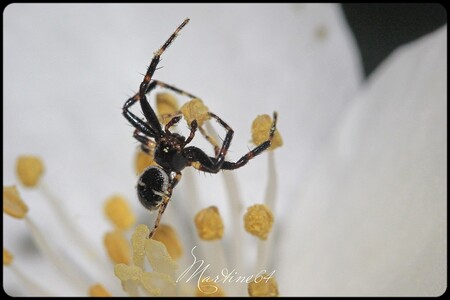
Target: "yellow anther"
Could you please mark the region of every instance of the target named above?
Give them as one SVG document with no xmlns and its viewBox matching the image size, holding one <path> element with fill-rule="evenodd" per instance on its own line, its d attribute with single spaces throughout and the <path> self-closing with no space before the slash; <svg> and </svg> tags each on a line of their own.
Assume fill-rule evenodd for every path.
<svg viewBox="0 0 450 300">
<path fill-rule="evenodd" d="M 223 235 L 224 231 L 224 227 L 222 219 L 220 215 L 217 207 L 212 206 L 207 208 L 203 209 L 197 213 L 194 219 L 198 234 L 201 239 L 206 240 L 212 240 L 221 239 Z"/>
<path fill-rule="evenodd" d="M 129 266 L 125 264 L 121 263 L 115 265 L 114 270 L 115 276 L 119 278 L 122 281 L 132 280 L 139 281 L 141 280 L 142 274 L 143 272 L 141 268 L 137 266 Z"/>
<path fill-rule="evenodd" d="M 144 272 L 141 277 L 141 282 L 142 286 L 149 295 L 156 296 L 173 296 L 176 292 L 176 285 L 172 277 L 166 274 L 158 272 Z"/>
<path fill-rule="evenodd" d="M 266 240 L 269 233 L 272 227 L 274 221 L 274 217 L 270 209 L 266 205 L 262 204 L 255 204 L 257 205 L 250 206 L 247 210 L 246 214 L 244 216 L 244 225 L 247 232 L 258 237 L 262 240 Z"/>
<path fill-rule="evenodd" d="M 108 219 L 119 229 L 126 230 L 132 227 L 136 223 L 136 218 L 129 205 L 126 199 L 119 195 L 114 195 L 109 197 L 106 202 L 104 207 L 105 213 Z"/>
<path fill-rule="evenodd" d="M 167 249 L 168 252 L 172 259 L 177 260 L 182 256 L 183 252 L 181 242 L 174 228 L 168 225 L 164 224 L 160 224 L 154 234 L 152 238 L 163 243 Z"/>
<path fill-rule="evenodd" d="M 153 153 L 148 154 L 139 149 L 136 151 L 135 162 L 135 167 L 136 175 L 140 175 L 146 168 L 152 165 L 156 165 L 158 164 L 154 161 L 153 154 Z"/>
<path fill-rule="evenodd" d="M 268 140 L 273 120 L 269 115 L 260 115 L 252 122 L 252 141 L 256 146 Z M 280 134 L 276 128 L 271 145 L 268 150 L 273 150 L 278 147 L 282 146 L 283 142 Z"/>
<path fill-rule="evenodd" d="M 140 224 L 136 229 L 132 236 L 133 250 L 133 262 L 135 263 L 130 266 L 123 264 L 116 264 L 114 268 L 115 275 L 122 281 L 122 285 L 127 293 L 134 295 L 133 290 L 140 285 L 148 294 L 156 296 L 160 295 L 165 296 L 176 294 L 175 273 L 177 265 L 171 258 L 166 248 L 163 243 L 149 238 L 148 235 L 150 231 L 146 225 Z M 146 256 L 152 268 L 152 272 L 145 272 L 143 258 Z M 136 261 L 137 255 L 143 261 Z"/>
<path fill-rule="evenodd" d="M 248 292 L 249 296 L 258 297 L 264 297 L 262 296 L 271 297 L 277 296 L 279 295 L 277 282 L 274 278 L 275 277 L 270 276 L 267 274 L 263 274 L 248 284 Z"/>
<path fill-rule="evenodd" d="M 167 124 L 170 121 L 171 117 L 166 117 L 177 113 L 178 109 L 178 102 L 176 98 L 176 97 L 169 93 L 160 93 L 156 95 L 156 108 L 161 121 L 163 124 Z"/>
<path fill-rule="evenodd" d="M 177 263 L 172 259 L 167 250 L 167 249 L 163 243 L 152 239 L 147 239 L 145 242 L 145 251 L 146 257 L 148 261 L 152 267 L 153 271 L 166 274 L 175 277 L 175 271 L 178 267 Z"/>
<path fill-rule="evenodd" d="M 104 243 L 108 254 L 110 258 L 114 263 L 118 264 L 120 263 L 129 264 L 131 260 L 131 251 L 129 243 L 123 234 L 120 230 L 116 230 L 105 234 L 104 239 Z"/>
<path fill-rule="evenodd" d="M 13 261 L 13 256 L 9 251 L 4 248 L 3 249 L 3 265 L 11 265 Z"/>
<path fill-rule="evenodd" d="M 134 232 L 132 235 L 131 240 L 133 252 L 133 259 L 134 265 L 135 265 L 141 268 L 144 268 L 145 249 L 145 242 L 148 238 L 150 231 L 148 227 L 144 224 L 141 224 L 136 227 Z"/>
<path fill-rule="evenodd" d="M 197 287 L 196 292 L 196 296 L 199 297 L 225 297 L 225 293 L 224 291 L 219 285 L 214 282 L 212 282 L 200 281 Z"/>
<path fill-rule="evenodd" d="M 28 208 L 21 198 L 16 187 L 17 186 L 4 186 L 3 189 L 3 211 L 9 215 L 16 218 L 24 218 L 28 212 Z"/>
<path fill-rule="evenodd" d="M 193 120 L 197 120 L 197 122 L 198 126 L 202 126 L 204 122 L 205 121 L 210 119 L 208 107 L 206 107 L 200 99 L 194 99 L 184 104 L 180 109 L 183 115 L 189 126 Z"/>
<path fill-rule="evenodd" d="M 44 171 L 44 165 L 41 159 L 35 156 L 27 156 L 23 155 L 18 157 L 16 165 L 17 176 L 22 184 L 27 187 L 33 187 L 37 185 Z"/>
<path fill-rule="evenodd" d="M 88 293 L 90 297 L 111 297 L 112 295 L 100 284 L 96 284 L 91 286 L 90 287 Z"/>
</svg>

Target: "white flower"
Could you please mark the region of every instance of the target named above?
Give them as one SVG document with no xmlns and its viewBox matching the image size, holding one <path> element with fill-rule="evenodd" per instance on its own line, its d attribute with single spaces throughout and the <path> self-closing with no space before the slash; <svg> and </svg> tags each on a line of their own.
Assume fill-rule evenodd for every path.
<svg viewBox="0 0 450 300">
<path fill-rule="evenodd" d="M 126 97 L 135 92 L 153 53 L 184 18 L 189 17 L 191 21 L 164 55 L 155 77 L 201 97 L 211 110 L 228 122 L 236 132 L 227 159 L 236 160 L 247 151 L 250 124 L 256 115 L 278 111 L 280 131 L 285 145 L 270 155 L 262 154 L 243 168 L 230 173 L 206 176 L 190 169 L 186 169 L 162 220 L 177 227 L 185 252 L 179 263 L 182 269 L 191 262 L 190 249 L 197 245 L 215 271 L 236 266 L 248 275 L 258 272 L 261 267 L 274 271 L 280 295 L 437 295 L 445 290 L 446 274 L 445 244 L 446 138 L 446 27 L 396 53 L 367 81 L 363 82 L 358 53 L 339 6 L 322 4 L 206 5 L 193 4 L 163 5 L 91 5 L 15 4 L 7 7 L 4 14 L 4 183 L 9 186 L 17 181 L 13 173 L 16 156 L 29 153 L 42 156 L 46 163 L 45 181 L 64 203 L 68 217 L 82 237 L 97 255 L 104 254 L 103 235 L 111 226 L 101 213 L 104 200 L 114 192 L 135 200 L 136 179 L 131 164 L 136 143 L 132 137 L 132 130 L 120 113 Z M 78 248 L 73 236 L 63 234 L 60 220 L 33 190 L 20 189 L 37 227 L 43 229 L 51 250 L 79 267 L 74 274 L 82 283 L 103 282 L 114 296 L 123 293 L 117 278 L 92 264 Z M 70 280 L 62 280 L 54 265 L 43 259 L 29 238 L 29 230 L 22 222 L 4 217 L 4 244 L 14 255 L 14 263 L 41 288 L 60 295 L 85 295 L 86 291 Z M 265 197 L 278 200 L 274 205 L 275 224 L 265 248 L 239 226 L 243 216 L 234 216 L 229 199 L 239 199 L 246 206 L 263 202 Z M 224 245 L 200 241 L 195 237 L 193 219 L 198 210 L 211 205 L 218 206 L 225 222 Z M 4 269 L 4 290 L 12 295 L 31 295 L 17 276 Z M 267 159 L 276 166 L 277 193 L 265 190 L 267 181 L 274 173 L 267 166 Z M 247 286 L 234 283 L 224 287 L 226 293 L 246 294 Z M 140 211 L 139 220 L 151 223 L 148 213 L 135 201 L 130 201 L 133 211 Z M 238 191 L 222 184 L 223 177 L 239 182 Z M 185 135 L 188 130 L 179 126 Z"/>
<path fill-rule="evenodd" d="M 289 207 L 296 212 L 295 218 L 285 215 L 286 222 L 283 233 L 288 240 L 293 234 L 299 237 L 290 247 L 284 247 L 280 238 L 277 256 L 281 258 L 280 271 L 292 269 L 292 257 L 301 253 L 296 265 L 296 271 L 284 280 L 280 280 L 280 289 L 285 291 L 287 295 L 297 295 L 300 289 L 302 295 L 401 296 L 439 296 L 446 290 L 446 162 L 447 50 L 446 42 L 447 28 L 445 27 L 395 51 L 376 71 L 360 89 L 334 127 L 333 134 L 317 156 L 311 169 L 293 197 L 298 200 Z"/>
</svg>

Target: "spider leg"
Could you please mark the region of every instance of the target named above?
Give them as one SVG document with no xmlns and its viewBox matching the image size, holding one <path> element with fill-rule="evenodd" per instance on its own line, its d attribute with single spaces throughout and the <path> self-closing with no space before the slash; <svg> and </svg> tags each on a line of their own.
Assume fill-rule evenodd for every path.
<svg viewBox="0 0 450 300">
<path fill-rule="evenodd" d="M 159 138 L 162 134 L 162 129 L 158 119 L 155 113 L 151 107 L 145 95 L 155 88 L 157 83 L 155 81 L 151 81 L 154 73 L 160 60 L 160 58 L 163 53 L 170 45 L 176 37 L 181 29 L 190 21 L 187 18 L 172 34 L 164 44 L 154 55 L 148 68 L 143 80 L 140 85 L 138 94 L 127 100 L 123 108 L 123 114 L 132 125 L 137 129 L 152 137 Z M 146 124 L 129 111 L 129 108 L 138 101 L 139 101 L 144 115 L 146 118 L 149 124 Z"/>
<path fill-rule="evenodd" d="M 215 159 L 212 168 L 215 173 L 219 171 L 221 167 L 221 166 L 225 160 L 225 157 L 230 146 L 233 136 L 234 132 L 229 125 L 225 123 L 222 119 L 213 113 L 209 112 L 208 114 L 213 118 L 215 118 L 218 123 L 223 127 L 225 128 L 227 132 L 222 144 L 222 145 L 219 151 L 217 151 L 217 147 L 218 147 L 216 143 L 212 143 L 215 148 Z M 209 137 L 206 139 L 210 141 L 210 138 Z"/>
<path fill-rule="evenodd" d="M 225 161 L 224 158 L 231 142 L 232 134 L 231 128 L 218 117 L 211 113 L 210 114 L 217 119 L 220 124 L 226 128 L 228 132 L 221 149 L 219 153 L 216 157 L 210 157 L 200 149 L 195 147 L 189 147 L 185 148 L 185 155 L 190 162 L 190 165 L 199 170 L 210 173 L 216 173 L 220 170 L 231 170 L 239 168 L 247 164 L 249 160 L 260 154 L 265 150 L 270 147 L 272 139 L 276 129 L 277 114 L 276 111 L 273 115 L 273 122 L 270 131 L 268 140 L 265 141 L 244 155 L 236 162 Z M 231 135 L 229 134 L 231 130 Z"/>
<path fill-rule="evenodd" d="M 208 156 L 204 151 L 196 147 L 191 146 L 193 147 L 188 147 L 184 148 L 183 153 L 184 156 L 188 159 L 189 165 L 199 170 L 210 173 L 216 173 L 221 169 L 219 168 L 214 168 L 214 163 L 216 159 L 217 158 Z"/>
<path fill-rule="evenodd" d="M 216 119 L 217 122 L 227 130 L 226 136 L 219 151 L 215 149 L 216 155 L 215 157 L 210 157 L 204 152 L 200 149 L 196 147 L 185 147 L 183 154 L 188 160 L 192 166 L 199 170 L 204 171 L 210 173 L 217 173 L 221 168 L 230 145 L 234 132 L 223 120 L 213 113 L 209 112 L 208 114 L 212 117 Z"/>
<path fill-rule="evenodd" d="M 133 137 L 138 141 L 141 143 L 141 147 L 142 151 L 148 154 L 150 154 L 152 150 L 155 146 L 155 142 L 149 139 L 146 135 L 142 133 L 137 129 L 136 129 L 133 134 Z"/>
<path fill-rule="evenodd" d="M 172 119 L 165 125 L 165 132 L 169 134 L 170 134 L 169 128 L 173 126 L 179 122 L 181 120 L 182 116 L 176 113 L 174 114 L 169 115 L 165 115 L 165 117 L 173 115 Z M 197 130 L 198 126 L 196 119 L 191 122 L 190 129 L 190 134 L 184 143 L 184 146 L 190 143 L 194 137 L 195 135 L 195 131 Z"/>
<path fill-rule="evenodd" d="M 190 134 L 186 140 L 184 144 L 184 146 L 190 143 L 194 137 L 195 135 L 195 131 L 197 130 L 198 126 L 196 119 L 191 122 L 190 129 Z"/>
<path fill-rule="evenodd" d="M 154 226 L 152 230 L 149 235 L 149 238 L 153 238 L 152 237 L 160 224 L 161 218 L 171 198 L 173 189 L 181 179 L 181 172 L 177 172 L 175 176 L 172 180 L 168 188 L 167 193 L 164 198 L 163 202 L 160 204 L 158 214 L 154 224 Z"/>
<path fill-rule="evenodd" d="M 271 146 L 271 142 L 274 135 L 276 128 L 277 118 L 277 114 L 275 111 L 273 114 L 273 122 L 270 130 L 269 137 L 268 139 L 260 144 L 240 158 L 237 162 L 230 162 L 226 161 L 222 164 L 221 168 L 225 170 L 231 170 L 239 168 L 245 165 L 250 160 L 256 156 L 260 154 Z"/>
<path fill-rule="evenodd" d="M 194 99 L 198 99 L 198 97 L 190 93 L 180 89 L 172 85 L 170 85 L 161 81 L 153 79 L 152 83 L 154 82 L 159 86 L 170 90 L 180 95 L 190 97 L 188 98 Z M 198 128 L 201 133 L 206 140 L 212 145 L 214 149 L 215 155 L 217 155 L 219 151 L 219 147 L 216 141 L 211 137 L 207 134 L 204 128 L 200 126 Z M 177 112 L 173 114 L 167 114 L 162 116 L 164 119 L 173 117 L 182 113 L 178 111 L 179 112 Z"/>
<path fill-rule="evenodd" d="M 176 93 L 181 95 L 186 96 L 193 99 L 199 97 L 197 97 L 190 93 L 180 89 L 172 85 L 170 85 L 159 80 L 154 79 L 152 82 L 155 82 L 155 84 L 163 88 L 165 88 L 170 90 Z M 147 91 L 146 92 L 147 94 Z"/>
<path fill-rule="evenodd" d="M 181 119 L 182 116 L 178 115 L 177 115 L 171 119 L 165 126 L 165 132 L 168 134 L 170 134 L 169 128 L 173 126 L 178 123 Z"/>
<path fill-rule="evenodd" d="M 146 135 L 150 137 L 156 137 L 157 135 L 157 131 L 151 126 L 132 113 L 129 109 L 136 101 L 136 97 L 130 97 L 125 103 L 123 107 L 123 115 L 133 127 Z"/>
<path fill-rule="evenodd" d="M 213 146 L 215 155 L 217 155 L 220 149 L 220 148 L 215 139 L 208 135 L 205 130 L 202 126 L 198 126 L 196 121 L 195 127 L 196 125 L 196 127 L 193 134 L 192 121 L 190 126 L 191 130 L 191 133 L 187 140 L 184 145 L 186 145 L 191 142 L 194 136 L 195 130 L 197 130 L 198 129 L 205 139 Z M 161 115 L 162 119 L 171 119 L 181 115 L 181 111 L 177 111 L 177 112 L 170 114 L 165 114 Z"/>
<path fill-rule="evenodd" d="M 219 152 L 220 148 L 218 144 L 214 138 L 208 135 L 203 127 L 200 127 L 198 128 L 201 133 L 206 140 L 213 146 L 214 150 L 215 157 L 216 156 L 217 156 Z"/>
<path fill-rule="evenodd" d="M 140 86 L 139 93 L 139 98 L 142 99 L 147 90 L 154 73 L 160 60 L 160 58 L 163 53 L 170 45 L 177 36 L 179 32 L 189 21 L 189 19 L 185 19 L 183 23 L 180 25 L 178 27 L 172 34 L 160 49 L 156 52 L 155 52 L 153 57 L 149 66 L 142 82 Z"/>
<path fill-rule="evenodd" d="M 128 99 L 125 103 L 123 107 L 123 114 L 126 119 L 137 129 L 152 137 L 156 138 L 161 136 L 162 130 L 161 126 L 157 117 L 155 113 L 151 107 L 145 96 L 141 97 L 137 94 L 132 97 Z M 148 123 L 144 122 L 130 111 L 130 107 L 136 103 L 138 100 L 141 106 L 142 111 Z M 156 87 L 156 83 L 152 82 L 149 86 L 148 93 Z M 141 128 L 146 127 L 146 130 Z"/>
<path fill-rule="evenodd" d="M 172 85 L 170 85 L 161 81 L 155 79 L 151 82 L 163 88 L 164 88 L 168 89 L 180 95 L 190 97 L 188 98 L 195 99 L 200 99 L 194 95 L 190 93 L 180 89 Z M 211 137 L 207 134 L 204 128 L 200 126 L 198 128 L 201 133 L 206 140 L 213 146 L 216 157 L 219 151 L 219 147 L 216 141 Z M 181 112 L 179 111 L 172 114 L 166 114 L 162 116 L 164 120 L 165 119 L 171 118 L 177 115 L 181 114 Z"/>
</svg>

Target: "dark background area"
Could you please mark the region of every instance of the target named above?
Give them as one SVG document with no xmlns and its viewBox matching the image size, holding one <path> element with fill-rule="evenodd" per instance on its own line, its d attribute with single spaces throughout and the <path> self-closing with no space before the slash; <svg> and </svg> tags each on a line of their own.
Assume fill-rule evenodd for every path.
<svg viewBox="0 0 450 300">
<path fill-rule="evenodd" d="M 443 25 L 447 23 L 447 13 L 445 7 L 437 3 L 421 4 L 411 4 L 405 3 L 403 4 L 342 4 L 344 12 L 351 27 L 354 33 L 362 56 L 365 73 L 367 77 L 396 47 L 416 39 L 439 28 Z"/>
</svg>

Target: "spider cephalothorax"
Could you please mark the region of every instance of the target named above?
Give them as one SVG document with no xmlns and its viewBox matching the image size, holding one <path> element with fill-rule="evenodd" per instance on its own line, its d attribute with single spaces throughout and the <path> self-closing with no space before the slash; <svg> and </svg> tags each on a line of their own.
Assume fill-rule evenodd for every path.
<svg viewBox="0 0 450 300">
<path fill-rule="evenodd" d="M 154 153 L 154 159 L 162 168 L 176 172 L 179 172 L 187 166 L 188 161 L 183 152 L 185 143 L 185 138 L 177 133 L 172 133 L 166 136 L 165 136 L 158 141 Z"/>
<path fill-rule="evenodd" d="M 226 131 L 226 135 L 221 146 L 213 145 L 215 149 L 215 156 L 210 156 L 199 148 L 187 145 L 192 141 L 199 126 L 196 120 L 190 122 L 190 133 L 187 138 L 171 132 L 170 128 L 181 120 L 181 115 L 174 115 L 163 129 L 146 96 L 157 86 L 168 89 L 191 98 L 198 98 L 191 94 L 152 78 L 162 55 L 176 37 L 181 29 L 188 23 L 190 19 L 186 19 L 175 31 L 164 44 L 155 54 L 140 85 L 138 93 L 126 101 L 123 107 L 123 115 L 135 129 L 133 136 L 140 142 L 143 150 L 148 153 L 154 148 L 154 160 L 160 166 L 151 166 L 145 169 L 139 178 L 137 186 L 138 197 L 143 206 L 150 210 L 160 209 L 153 229 L 150 234 L 150 238 L 158 226 L 162 215 L 172 194 L 173 189 L 181 178 L 181 171 L 188 166 L 192 166 L 198 170 L 210 173 L 216 173 L 221 170 L 232 170 L 241 167 L 254 157 L 270 147 L 276 129 L 277 113 L 273 114 L 273 120 L 268 139 L 243 156 L 236 162 L 230 162 L 225 160 L 234 132 L 223 120 L 213 113 L 208 112 L 208 118 L 214 118 Z M 142 120 L 128 109 L 137 102 L 139 102 L 146 121 Z"/>
</svg>

